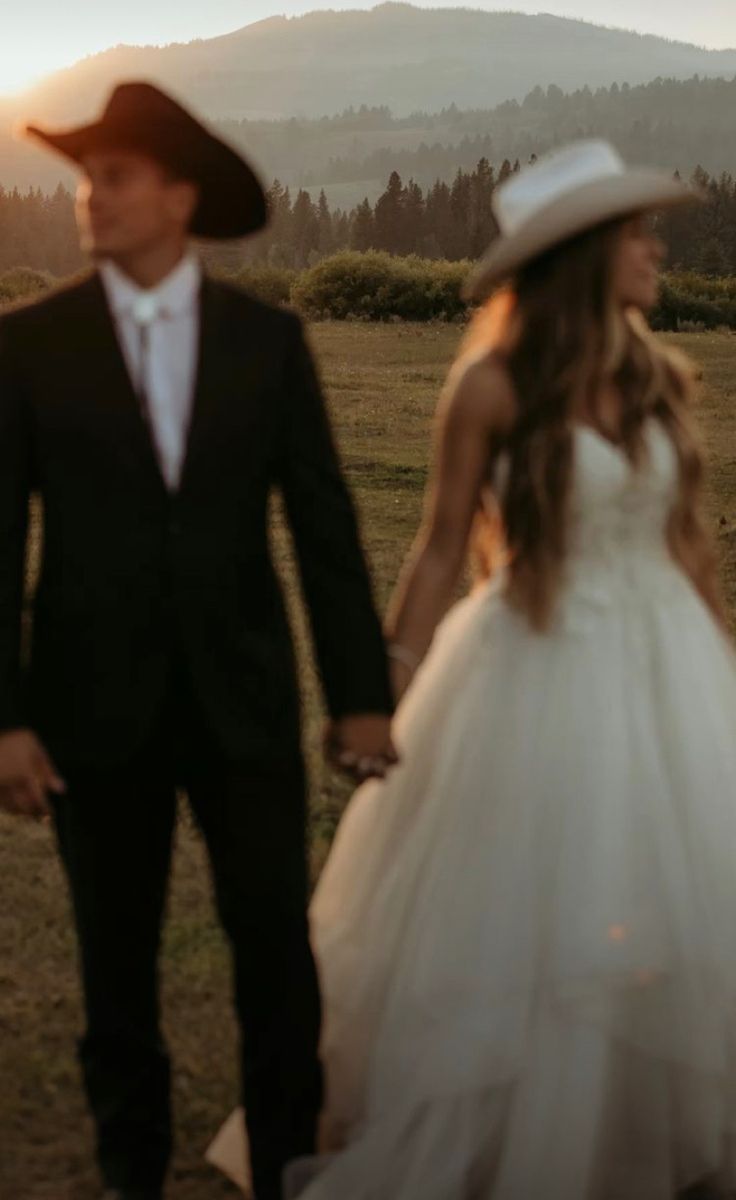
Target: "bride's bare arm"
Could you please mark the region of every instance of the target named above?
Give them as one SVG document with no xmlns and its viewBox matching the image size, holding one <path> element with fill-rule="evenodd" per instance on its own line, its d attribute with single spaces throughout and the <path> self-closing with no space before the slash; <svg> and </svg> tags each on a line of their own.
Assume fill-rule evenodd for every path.
<svg viewBox="0 0 736 1200">
<path fill-rule="evenodd" d="M 513 392 L 509 378 L 503 367 L 488 358 L 463 366 L 451 375 L 438 409 L 435 461 L 426 497 L 423 522 L 403 568 L 389 611 L 386 624 L 388 637 L 395 646 L 394 687 L 399 695 L 407 686 L 414 664 L 424 658 L 437 625 L 449 606 L 465 560 L 472 523 L 477 510 L 494 440 L 508 430 L 514 414 Z"/>
</svg>

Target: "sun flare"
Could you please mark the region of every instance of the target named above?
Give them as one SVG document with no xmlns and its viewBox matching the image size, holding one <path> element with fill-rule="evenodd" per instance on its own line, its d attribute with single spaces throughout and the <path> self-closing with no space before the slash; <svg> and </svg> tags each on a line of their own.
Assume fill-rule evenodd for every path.
<svg viewBox="0 0 736 1200">
<path fill-rule="evenodd" d="M 58 50 L 55 55 L 52 48 L 40 48 L 32 55 L 14 55 L 0 45 L 0 98 L 21 93 L 40 81 L 43 77 L 60 68 L 69 65 L 73 60 L 60 61 Z"/>
</svg>

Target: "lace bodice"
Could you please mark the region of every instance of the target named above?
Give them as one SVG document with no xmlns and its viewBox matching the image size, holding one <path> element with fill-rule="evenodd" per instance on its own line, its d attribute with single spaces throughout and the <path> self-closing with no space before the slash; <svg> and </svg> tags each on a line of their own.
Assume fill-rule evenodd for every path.
<svg viewBox="0 0 736 1200">
<path fill-rule="evenodd" d="M 666 526 L 676 496 L 677 482 L 677 459 L 671 440 L 659 424 L 652 420 L 645 431 L 646 454 L 640 463 L 633 465 L 622 450 L 608 441 L 589 426 L 576 425 L 575 473 L 570 515 L 571 523 L 569 548 L 570 566 L 579 569 L 607 566 L 624 570 L 631 559 L 657 560 L 667 553 Z"/>
<path fill-rule="evenodd" d="M 629 604 L 643 598 L 663 600 L 683 578 L 668 550 L 667 523 L 676 497 L 678 469 L 675 448 L 663 427 L 652 419 L 645 431 L 646 452 L 639 463 L 633 465 L 624 452 L 589 426 L 575 425 L 575 458 L 565 583 L 560 600 L 560 618 L 564 624 L 577 625 L 602 606 L 607 608 L 612 604 Z M 502 488 L 505 463 L 501 463 L 496 485 Z"/>
</svg>

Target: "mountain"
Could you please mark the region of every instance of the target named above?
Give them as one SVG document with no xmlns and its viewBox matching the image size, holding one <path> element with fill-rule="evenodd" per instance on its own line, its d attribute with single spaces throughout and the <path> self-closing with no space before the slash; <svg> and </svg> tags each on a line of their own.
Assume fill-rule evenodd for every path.
<svg viewBox="0 0 736 1200">
<path fill-rule="evenodd" d="M 414 112 L 436 113 L 453 105 L 460 109 L 487 110 L 505 101 L 520 101 L 537 86 L 555 85 L 564 91 L 648 82 L 654 78 L 729 77 L 736 75 L 736 50 L 717 51 L 543 14 L 535 16 L 464 9 L 426 9 L 390 2 L 368 11 L 316 12 L 299 18 L 273 17 L 221 37 L 158 48 L 120 46 L 91 57 L 51 77 L 23 97 L 0 104 L 0 184 L 53 186 L 65 171 L 37 149 L 11 143 L 7 130 L 20 116 L 61 124 L 90 116 L 115 80 L 130 77 L 155 79 L 211 118 L 238 122 L 319 117 L 344 110 L 346 106 L 387 106 L 400 118 Z M 299 148 L 299 124 L 284 124 L 281 146 Z"/>
</svg>

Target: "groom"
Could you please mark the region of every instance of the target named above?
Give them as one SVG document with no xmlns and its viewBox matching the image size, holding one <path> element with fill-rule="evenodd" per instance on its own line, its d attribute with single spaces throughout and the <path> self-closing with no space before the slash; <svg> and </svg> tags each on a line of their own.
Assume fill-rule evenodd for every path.
<svg viewBox="0 0 736 1200">
<path fill-rule="evenodd" d="M 306 924 L 305 793 L 293 651 L 268 543 L 268 500 L 274 487 L 282 492 L 297 554 L 331 720 L 332 753 L 358 777 L 383 773 L 393 758 L 389 729 L 391 699 L 384 649 L 351 505 L 340 471 L 315 372 L 296 316 L 260 304 L 229 285 L 205 277 L 188 237 L 235 238 L 265 224 L 264 194 L 247 164 L 175 102 L 149 84 L 118 86 L 99 121 L 67 132 L 28 131 L 79 165 L 78 215 L 83 241 L 97 266 L 90 278 L 0 320 L 0 771 L 6 807 L 40 816 L 49 801 L 73 900 L 88 1025 L 79 1050 L 105 1185 L 118 1200 L 158 1200 L 170 1153 L 169 1063 L 159 1031 L 156 973 L 178 787 L 185 787 L 210 855 L 219 915 L 233 947 L 235 1000 L 242 1031 L 242 1079 L 257 1200 L 279 1200 L 281 1168 L 289 1158 L 311 1152 L 322 1087 L 318 1062 L 319 998 Z M 38 493 L 44 513 L 42 559 L 28 656 L 21 649 L 23 579 L 30 492 Z"/>
</svg>

